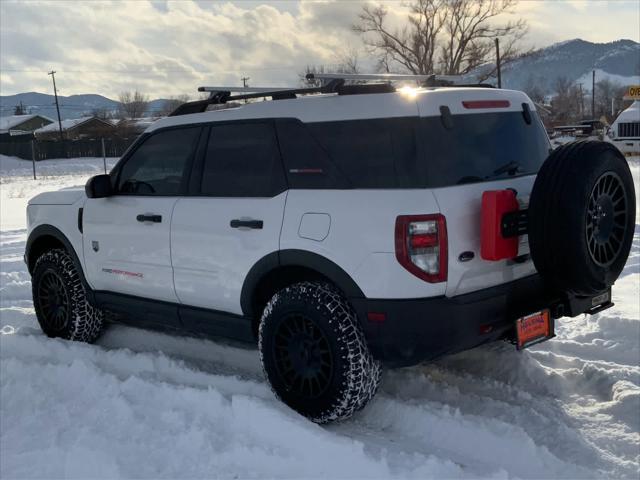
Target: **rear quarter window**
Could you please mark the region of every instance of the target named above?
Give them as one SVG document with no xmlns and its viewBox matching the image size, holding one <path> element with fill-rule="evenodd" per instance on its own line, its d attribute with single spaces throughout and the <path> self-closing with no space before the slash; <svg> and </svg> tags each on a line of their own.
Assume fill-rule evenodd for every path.
<svg viewBox="0 0 640 480">
<path fill-rule="evenodd" d="M 310 133 L 323 148 L 332 162 L 346 178 L 353 188 L 371 189 L 382 188 L 415 188 L 423 186 L 418 148 L 417 118 L 395 118 L 313 123 L 307 124 Z"/>
</svg>

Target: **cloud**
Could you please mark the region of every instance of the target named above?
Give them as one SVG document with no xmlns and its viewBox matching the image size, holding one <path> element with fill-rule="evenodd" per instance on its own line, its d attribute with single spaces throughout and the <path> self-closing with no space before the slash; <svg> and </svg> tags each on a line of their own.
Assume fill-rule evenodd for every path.
<svg viewBox="0 0 640 480">
<path fill-rule="evenodd" d="M 332 4 L 339 10 L 353 11 L 353 4 L 348 10 L 336 3 L 316 4 L 293 10 L 281 10 L 272 5 L 255 2 L 221 3 L 185 1 L 173 2 L 142 1 L 124 2 L 6 2 L 2 1 L 2 31 L 0 39 L 1 69 L 6 76 L 24 79 L 24 87 L 6 82 L 0 86 L 3 94 L 26 90 L 50 90 L 50 79 L 45 72 L 52 68 L 58 71 L 57 80 L 63 94 L 95 91 L 112 96 L 125 89 L 139 88 L 153 96 L 163 96 L 194 92 L 199 84 L 239 83 L 242 75 L 252 76 L 252 82 L 287 84 L 298 82 L 297 74 L 306 64 L 332 62 L 340 49 L 358 39 L 329 13 Z"/>
<path fill-rule="evenodd" d="M 115 98 L 123 90 L 139 89 L 153 97 L 187 94 L 195 95 L 196 86 L 207 84 L 239 84 L 242 76 L 251 76 L 250 84 L 292 85 L 298 82 L 298 74 L 309 64 L 332 64 L 341 53 L 354 47 L 361 48 L 360 40 L 350 29 L 363 3 L 356 1 L 315 1 L 311 2 L 250 0 L 233 2 L 215 2 L 206 0 L 68 1 L 21 1 L 1 0 L 0 8 L 0 93 L 4 95 L 26 91 L 51 91 L 51 81 L 46 72 L 55 68 L 61 94 L 98 93 Z M 605 41 L 623 37 L 638 39 L 637 2 L 560 2 L 522 1 L 517 8 L 517 13 L 531 21 L 530 43 L 539 46 L 579 36 L 588 40 Z M 387 2 L 390 23 L 398 25 L 406 18 L 406 6 L 399 2 Z"/>
</svg>

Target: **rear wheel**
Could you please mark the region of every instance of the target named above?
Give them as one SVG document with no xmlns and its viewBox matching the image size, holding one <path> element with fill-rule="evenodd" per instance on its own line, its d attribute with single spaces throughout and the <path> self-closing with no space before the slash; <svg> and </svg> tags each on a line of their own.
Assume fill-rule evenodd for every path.
<svg viewBox="0 0 640 480">
<path fill-rule="evenodd" d="M 64 249 L 54 249 L 46 252 L 37 259 L 32 276 L 32 290 L 34 305 L 38 321 L 44 333 L 50 337 L 58 337 L 70 340 L 82 341 L 91 343 L 96 340 L 101 333 L 104 321 L 104 315 L 103 311 L 91 305 L 86 298 L 86 292 L 73 258 Z"/>
<path fill-rule="evenodd" d="M 354 311 L 346 300 L 337 290 L 327 283 L 305 282 L 293 285 L 282 290 L 273 297 L 264 310 L 259 329 L 259 345 L 262 364 L 266 376 L 275 394 L 285 403 L 303 415 L 318 423 L 324 423 L 347 418 L 365 406 L 375 394 L 380 382 L 381 366 L 370 354 L 364 335 Z"/>
<path fill-rule="evenodd" d="M 559 147 L 548 157 L 537 176 L 530 198 L 529 213 L 529 241 L 532 257 L 537 270 L 551 283 L 560 289 L 580 295 L 593 295 L 610 287 L 620 275 L 628 257 L 633 238 L 635 222 L 635 195 L 633 179 L 626 159 L 614 146 L 606 142 L 592 141 L 578 141 Z"/>
</svg>

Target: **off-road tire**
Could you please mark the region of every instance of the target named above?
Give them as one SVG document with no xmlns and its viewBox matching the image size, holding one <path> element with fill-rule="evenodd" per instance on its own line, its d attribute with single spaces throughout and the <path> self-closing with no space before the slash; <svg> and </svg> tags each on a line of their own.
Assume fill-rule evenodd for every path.
<svg viewBox="0 0 640 480">
<path fill-rule="evenodd" d="M 104 323 L 104 311 L 91 305 L 87 299 L 86 291 L 74 261 L 70 254 L 62 249 L 52 249 L 41 255 L 36 261 L 32 277 L 32 290 L 34 305 L 39 324 L 44 333 L 50 337 L 58 337 L 70 340 L 92 343 L 98 338 L 102 331 Z M 48 291 L 50 295 L 53 287 L 56 291 L 56 295 L 60 300 L 59 304 L 66 306 L 56 308 L 46 304 L 46 295 Z M 52 319 L 52 310 L 60 310 L 60 317 Z M 51 289 L 46 287 L 50 284 L 55 284 Z"/>
<path fill-rule="evenodd" d="M 381 379 L 381 365 L 371 355 L 361 326 L 354 310 L 340 292 L 331 285 L 324 282 L 302 282 L 285 288 L 274 295 L 265 308 L 259 325 L 259 350 L 263 370 L 276 396 L 290 407 L 316 423 L 324 423 L 346 419 L 365 406 L 375 395 Z M 288 382 L 283 373 L 284 365 L 291 364 L 291 357 L 285 360 L 282 352 L 292 345 L 292 340 L 284 348 L 281 342 L 286 322 L 292 322 L 299 317 L 307 319 L 312 323 L 306 323 L 303 331 L 312 330 L 326 339 L 331 354 L 332 372 L 328 381 L 319 377 L 318 386 L 322 382 L 325 388 L 321 393 L 319 387 L 315 393 L 297 391 L 301 383 Z"/>
<path fill-rule="evenodd" d="M 544 163 L 537 176 L 530 198 L 529 211 L 529 242 L 532 259 L 538 272 L 557 289 L 587 296 L 601 292 L 611 286 L 621 273 L 627 260 L 633 239 L 635 222 L 635 193 L 633 179 L 627 161 L 616 147 L 607 142 L 582 140 L 564 145 L 553 151 Z M 596 218 L 593 198 L 600 198 L 607 209 L 610 200 L 611 213 Z M 594 230 L 600 234 L 604 243 L 596 242 L 593 234 Z"/>
</svg>

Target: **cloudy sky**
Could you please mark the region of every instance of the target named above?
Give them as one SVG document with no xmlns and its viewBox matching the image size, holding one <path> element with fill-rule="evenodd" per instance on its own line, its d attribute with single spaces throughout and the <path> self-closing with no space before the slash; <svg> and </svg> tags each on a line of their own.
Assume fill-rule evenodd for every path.
<svg viewBox="0 0 640 480">
<path fill-rule="evenodd" d="M 343 51 L 362 49 L 360 39 L 349 30 L 365 0 L 281 1 L 251 0 L 226 2 L 205 0 L 68 1 L 0 0 L 0 95 L 6 95 L 28 91 L 51 93 L 51 79 L 45 72 L 55 68 L 59 94 L 97 93 L 115 98 L 123 90 L 139 89 L 154 98 L 194 93 L 197 86 L 210 84 L 240 84 L 240 77 L 248 76 L 252 85 L 285 85 L 298 83 L 297 74 L 308 64 L 335 64 Z M 543 47 L 559 41 L 576 38 L 597 42 L 606 42 L 622 38 L 640 41 L 640 9 L 638 0 L 585 1 L 522 0 L 516 8 L 516 15 L 529 21 L 530 32 L 526 39 L 527 46 Z M 398 23 L 407 17 L 403 2 L 386 1 L 391 21 Z"/>
</svg>

